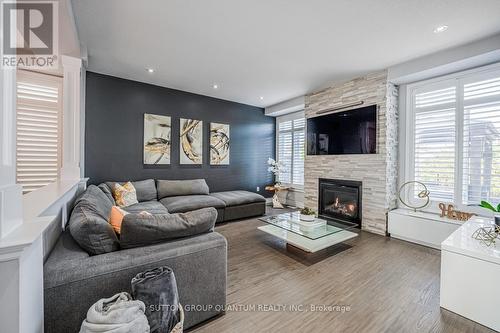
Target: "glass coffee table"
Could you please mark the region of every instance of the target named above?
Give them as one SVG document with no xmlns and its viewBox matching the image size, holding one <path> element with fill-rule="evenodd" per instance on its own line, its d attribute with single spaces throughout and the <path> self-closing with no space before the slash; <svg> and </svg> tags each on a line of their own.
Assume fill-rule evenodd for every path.
<svg viewBox="0 0 500 333">
<path fill-rule="evenodd" d="M 270 216 L 266 216 L 258 219 L 269 224 L 267 225 L 258 227 L 259 230 L 284 240 L 288 244 L 307 252 L 313 253 L 356 237 L 358 233 L 351 231 L 357 225 L 353 224 L 340 223 L 318 219 L 313 222 L 307 222 L 301 221 L 299 212 L 293 212 Z"/>
</svg>

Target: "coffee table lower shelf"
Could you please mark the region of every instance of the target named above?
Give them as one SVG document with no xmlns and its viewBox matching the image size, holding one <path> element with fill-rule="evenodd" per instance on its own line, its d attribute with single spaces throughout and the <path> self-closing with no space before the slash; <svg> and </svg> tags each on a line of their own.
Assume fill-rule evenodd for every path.
<svg viewBox="0 0 500 333">
<path fill-rule="evenodd" d="M 356 237 L 359 234 L 345 230 L 316 239 L 311 239 L 272 225 L 267 225 L 258 227 L 259 230 L 284 240 L 289 244 L 306 252 L 313 253 Z"/>
</svg>

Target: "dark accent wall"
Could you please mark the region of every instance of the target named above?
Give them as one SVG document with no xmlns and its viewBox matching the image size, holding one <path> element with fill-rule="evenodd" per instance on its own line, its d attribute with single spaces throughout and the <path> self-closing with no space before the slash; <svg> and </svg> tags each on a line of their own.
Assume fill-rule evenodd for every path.
<svg viewBox="0 0 500 333">
<path fill-rule="evenodd" d="M 274 180 L 267 170 L 267 158 L 275 156 L 275 119 L 264 115 L 264 110 L 260 108 L 190 93 L 90 72 L 87 72 L 86 86 L 85 137 L 85 175 L 90 178 L 89 183 L 94 184 L 110 180 L 121 181 L 153 178 L 158 179 L 184 179 L 205 178 L 212 192 L 240 189 L 256 192 L 256 188 L 260 187 L 260 193 L 269 196 L 263 188 Z M 144 113 L 172 116 L 172 144 L 170 165 L 143 165 L 143 117 Z M 203 144 L 203 164 L 197 166 L 179 165 L 179 119 L 182 117 L 202 120 L 204 137 Z M 230 123 L 230 166 L 209 166 L 209 122 Z"/>
</svg>

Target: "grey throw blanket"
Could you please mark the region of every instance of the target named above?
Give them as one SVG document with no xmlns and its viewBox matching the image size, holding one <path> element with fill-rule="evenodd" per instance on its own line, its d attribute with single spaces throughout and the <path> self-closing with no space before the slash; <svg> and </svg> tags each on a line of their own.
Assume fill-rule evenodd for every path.
<svg viewBox="0 0 500 333">
<path fill-rule="evenodd" d="M 149 270 L 139 274 L 133 278 L 131 282 L 132 286 L 132 292 L 135 299 L 140 300 L 146 304 L 146 314 L 151 328 L 151 332 L 165 333 L 169 333 L 180 320 L 180 316 L 178 307 L 179 303 L 178 291 L 174 274 L 171 268 L 165 267 L 160 267 L 155 269 Z"/>
<path fill-rule="evenodd" d="M 88 310 L 87 315 L 81 326 L 80 333 L 128 333 L 132 332 L 137 333 L 147 333 L 151 331 L 146 317 L 144 313 L 145 309 L 144 303 L 140 301 L 134 301 L 128 293 L 123 292 L 106 299 L 102 299 L 97 302 Z"/>
</svg>

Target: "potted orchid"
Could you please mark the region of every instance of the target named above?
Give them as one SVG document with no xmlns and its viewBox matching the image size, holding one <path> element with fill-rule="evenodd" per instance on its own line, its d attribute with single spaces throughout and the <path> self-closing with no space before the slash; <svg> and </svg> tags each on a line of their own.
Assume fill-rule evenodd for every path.
<svg viewBox="0 0 500 333">
<path fill-rule="evenodd" d="M 494 216 L 495 224 L 498 226 L 500 226 L 500 202 L 495 208 L 493 205 L 486 201 L 481 201 L 480 206 L 484 208 L 488 209 L 494 212 Z"/>
<path fill-rule="evenodd" d="M 266 187 L 266 190 L 274 191 L 273 200 L 273 208 L 283 208 L 282 202 L 286 202 L 286 194 L 284 190 L 285 188 L 281 186 L 281 184 L 279 181 L 279 176 L 281 172 L 285 171 L 285 164 L 279 161 L 274 160 L 273 158 L 269 158 L 267 164 L 268 162 L 268 171 L 273 173 L 275 177 L 275 185 Z"/>
<path fill-rule="evenodd" d="M 268 170 L 268 171 L 273 173 L 275 175 L 275 179 L 279 179 L 279 174 L 284 171 L 285 171 L 285 165 L 283 162 L 274 160 L 273 158 L 269 158 L 267 164 L 269 165 Z M 276 181 L 275 186 L 278 187 L 281 185 L 279 181 Z"/>
</svg>

